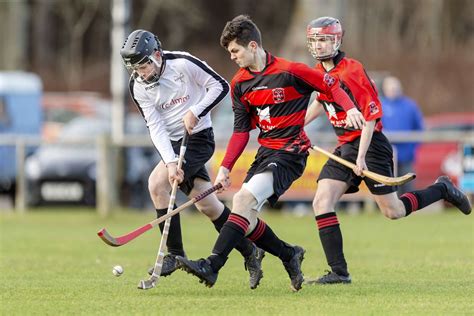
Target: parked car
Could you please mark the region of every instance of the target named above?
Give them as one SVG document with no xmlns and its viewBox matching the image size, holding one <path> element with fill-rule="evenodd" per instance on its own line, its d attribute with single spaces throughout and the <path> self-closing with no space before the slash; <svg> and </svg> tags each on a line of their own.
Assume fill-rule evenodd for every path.
<svg viewBox="0 0 474 316">
<path fill-rule="evenodd" d="M 96 149 L 93 144 L 87 145 L 50 144 L 40 146 L 36 153 L 28 158 L 25 163 L 25 170 L 27 181 L 28 195 L 27 200 L 29 205 L 37 205 L 47 203 L 78 203 L 88 205 L 95 205 Z M 83 137 L 93 142 L 96 136 L 110 132 L 110 124 L 108 120 L 100 118 L 93 118 L 79 117 L 74 119 L 62 129 L 59 141 L 77 137 Z"/>
<path fill-rule="evenodd" d="M 32 206 L 48 204 L 73 204 L 93 206 L 96 202 L 96 168 L 97 150 L 94 141 L 100 134 L 111 134 L 111 125 L 109 117 L 85 117 L 81 116 L 73 119 L 62 128 L 59 141 L 78 137 L 90 139 L 91 145 L 72 145 L 57 143 L 40 146 L 34 155 L 30 156 L 25 163 L 25 169 L 28 192 L 27 203 Z M 129 193 L 128 198 L 134 198 L 133 207 L 139 208 L 144 207 L 149 199 L 147 188 L 148 175 L 159 160 L 158 154 L 145 147 L 132 147 L 124 149 L 124 161 L 125 167 L 122 186 Z M 126 130 L 130 129 L 132 133 L 139 133 L 138 127 L 143 126 L 142 132 L 146 134 L 146 127 L 140 115 L 129 115 L 126 122 Z M 138 203 L 143 200 L 143 204 Z"/>
<path fill-rule="evenodd" d="M 456 184 L 462 171 L 461 158 L 459 153 L 459 149 L 462 144 L 454 141 L 452 142 L 426 143 L 420 144 L 417 150 L 416 158 L 414 168 L 417 175 L 416 184 L 416 188 L 423 188 L 433 183 L 440 175 L 445 174 L 450 176 Z M 444 132 L 457 131 L 472 132 L 474 137 L 474 112 L 467 112 L 463 113 L 445 113 L 439 114 L 425 118 L 426 131 L 446 131 Z"/>
<path fill-rule="evenodd" d="M 41 99 L 43 92 L 42 82 L 39 76 L 33 73 L 29 73 L 17 71 L 0 71 L 0 138 L 9 140 L 15 136 L 36 137 L 40 136 L 43 119 L 43 112 L 41 106 Z M 16 187 L 16 149 L 14 145 L 8 145 L 0 144 L 0 194 L 6 193 L 14 202 L 15 189 Z M 36 148 L 32 146 L 27 146 L 26 153 L 28 155 L 32 154 Z"/>
</svg>

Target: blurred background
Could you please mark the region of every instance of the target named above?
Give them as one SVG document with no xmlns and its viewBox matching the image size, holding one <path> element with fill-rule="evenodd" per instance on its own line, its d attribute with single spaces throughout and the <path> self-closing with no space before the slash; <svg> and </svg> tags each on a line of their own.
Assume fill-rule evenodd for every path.
<svg viewBox="0 0 474 316">
<path fill-rule="evenodd" d="M 148 174 L 160 158 L 150 141 L 144 121 L 136 111 L 128 95 L 127 77 L 119 55 L 120 46 L 130 31 L 139 28 L 146 29 L 157 34 L 166 50 L 187 51 L 203 60 L 230 81 L 237 67 L 218 43 L 225 22 L 240 14 L 249 14 L 261 29 L 264 47 L 275 55 L 313 65 L 314 61 L 306 48 L 306 25 L 313 19 L 326 15 L 339 18 L 345 30 L 342 51 L 362 62 L 384 97 L 383 80 L 390 75 L 399 79 L 404 94 L 417 104 L 423 120 L 420 129 L 386 131 L 393 143 L 417 143 L 415 157 L 411 162 L 418 177 L 414 187 L 423 187 L 431 183 L 441 174 L 449 174 L 468 192 L 474 192 L 474 76 L 474 21 L 472 17 L 474 2 L 469 0 L 241 0 L 237 1 L 187 0 L 0 0 L 1 49 L 0 55 L 0 209 L 29 209 L 41 205 L 85 205 L 97 208 L 104 215 L 117 206 L 141 210 L 153 210 L 147 191 Z M 291 210 L 312 200 L 316 186 L 315 179 L 326 158 L 313 154 L 305 174 L 283 198 Z M 231 132 L 232 118 L 230 102 L 227 98 L 213 114 L 218 147 L 215 157 L 208 166 L 213 170 L 217 168 Z M 326 119 L 322 118 L 307 128 L 313 142 L 330 148 L 335 146 L 335 139 Z M 233 172 L 236 186 L 253 156 L 255 143 L 251 145 Z M 347 196 L 347 203 L 371 203 L 367 191 L 363 189 L 360 194 Z M 222 198 L 230 199 L 232 191 Z"/>
</svg>

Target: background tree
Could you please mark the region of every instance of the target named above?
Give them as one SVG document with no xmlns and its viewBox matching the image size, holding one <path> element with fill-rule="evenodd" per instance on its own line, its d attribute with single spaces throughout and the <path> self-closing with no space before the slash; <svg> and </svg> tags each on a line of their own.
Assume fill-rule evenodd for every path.
<svg viewBox="0 0 474 316">
<path fill-rule="evenodd" d="M 238 0 L 132 0 L 131 28 L 148 29 L 158 34 L 165 49 L 189 51 L 210 63 L 215 69 L 229 79 L 236 70 L 236 65 L 229 61 L 228 55 L 219 45 L 219 38 L 225 22 L 239 14 L 249 14 L 261 28 L 265 47 L 273 53 L 310 64 L 315 63 L 306 50 L 305 27 L 309 21 L 319 16 L 330 15 L 340 18 L 346 31 L 343 48 L 349 55 L 361 60 L 368 70 L 385 71 L 401 78 L 407 94 L 415 98 L 420 104 L 425 114 L 450 110 L 458 111 L 472 109 L 474 94 L 472 74 L 474 70 L 474 21 L 471 16 L 474 11 L 474 0 L 406 0 L 390 1 L 368 0 Z M 9 0 L 0 2 L 0 26 L 2 30 L 2 48 L 0 52 L 0 68 L 5 70 L 20 69 L 37 72 L 42 77 L 46 90 L 55 91 L 89 90 L 109 94 L 111 7 L 111 0 L 47 0 Z"/>
</svg>

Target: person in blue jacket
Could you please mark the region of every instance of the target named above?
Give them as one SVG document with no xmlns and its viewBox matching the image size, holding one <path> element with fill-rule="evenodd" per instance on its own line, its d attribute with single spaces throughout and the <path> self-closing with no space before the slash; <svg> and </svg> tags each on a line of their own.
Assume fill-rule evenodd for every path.
<svg viewBox="0 0 474 316">
<path fill-rule="evenodd" d="M 384 79 L 382 84 L 383 96 L 381 100 L 384 114 L 382 118 L 382 122 L 385 130 L 389 132 L 408 131 L 421 131 L 424 129 L 423 116 L 416 102 L 412 99 L 404 95 L 402 89 L 402 85 L 397 77 L 389 76 Z M 413 165 L 415 158 L 417 143 L 406 143 L 408 142 L 398 143 L 392 142 L 392 145 L 395 147 L 397 156 L 397 165 L 398 175 L 402 175 L 413 171 Z M 405 193 L 413 190 L 413 181 L 399 187 L 398 193 L 401 195 Z"/>
</svg>

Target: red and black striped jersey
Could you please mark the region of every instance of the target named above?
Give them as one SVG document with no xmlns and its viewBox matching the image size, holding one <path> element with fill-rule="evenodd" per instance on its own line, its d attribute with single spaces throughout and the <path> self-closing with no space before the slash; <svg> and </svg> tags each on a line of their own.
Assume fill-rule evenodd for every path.
<svg viewBox="0 0 474 316">
<path fill-rule="evenodd" d="M 362 64 L 356 60 L 345 57 L 344 52 L 340 52 L 334 59 L 335 67 L 327 73 L 339 79 L 340 86 L 346 92 L 367 121 L 377 120 L 375 127 L 375 131 L 382 131 L 382 126 L 381 118 L 382 116 L 382 107 L 379 99 L 377 90 L 372 81 L 368 76 Z M 323 105 L 328 118 L 332 125 L 337 135 L 340 144 L 350 142 L 361 136 L 361 130 L 344 127 L 346 123 L 346 113 L 342 107 L 336 103 L 331 95 L 320 93 L 317 100 Z M 318 70 L 326 72 L 321 63 L 319 63 L 314 67 Z"/>
<path fill-rule="evenodd" d="M 306 111 L 312 92 L 317 91 L 332 96 L 331 89 L 338 80 L 320 71 L 315 70 L 305 64 L 292 62 L 274 56 L 266 52 L 266 66 L 260 73 L 252 72 L 245 68 L 241 68 L 234 77 L 231 83 L 231 94 L 233 103 L 234 119 L 234 133 L 245 133 L 257 127 L 261 130 L 258 139 L 260 145 L 267 148 L 297 153 L 306 152 L 310 146 L 310 142 L 303 128 Z"/>
</svg>

